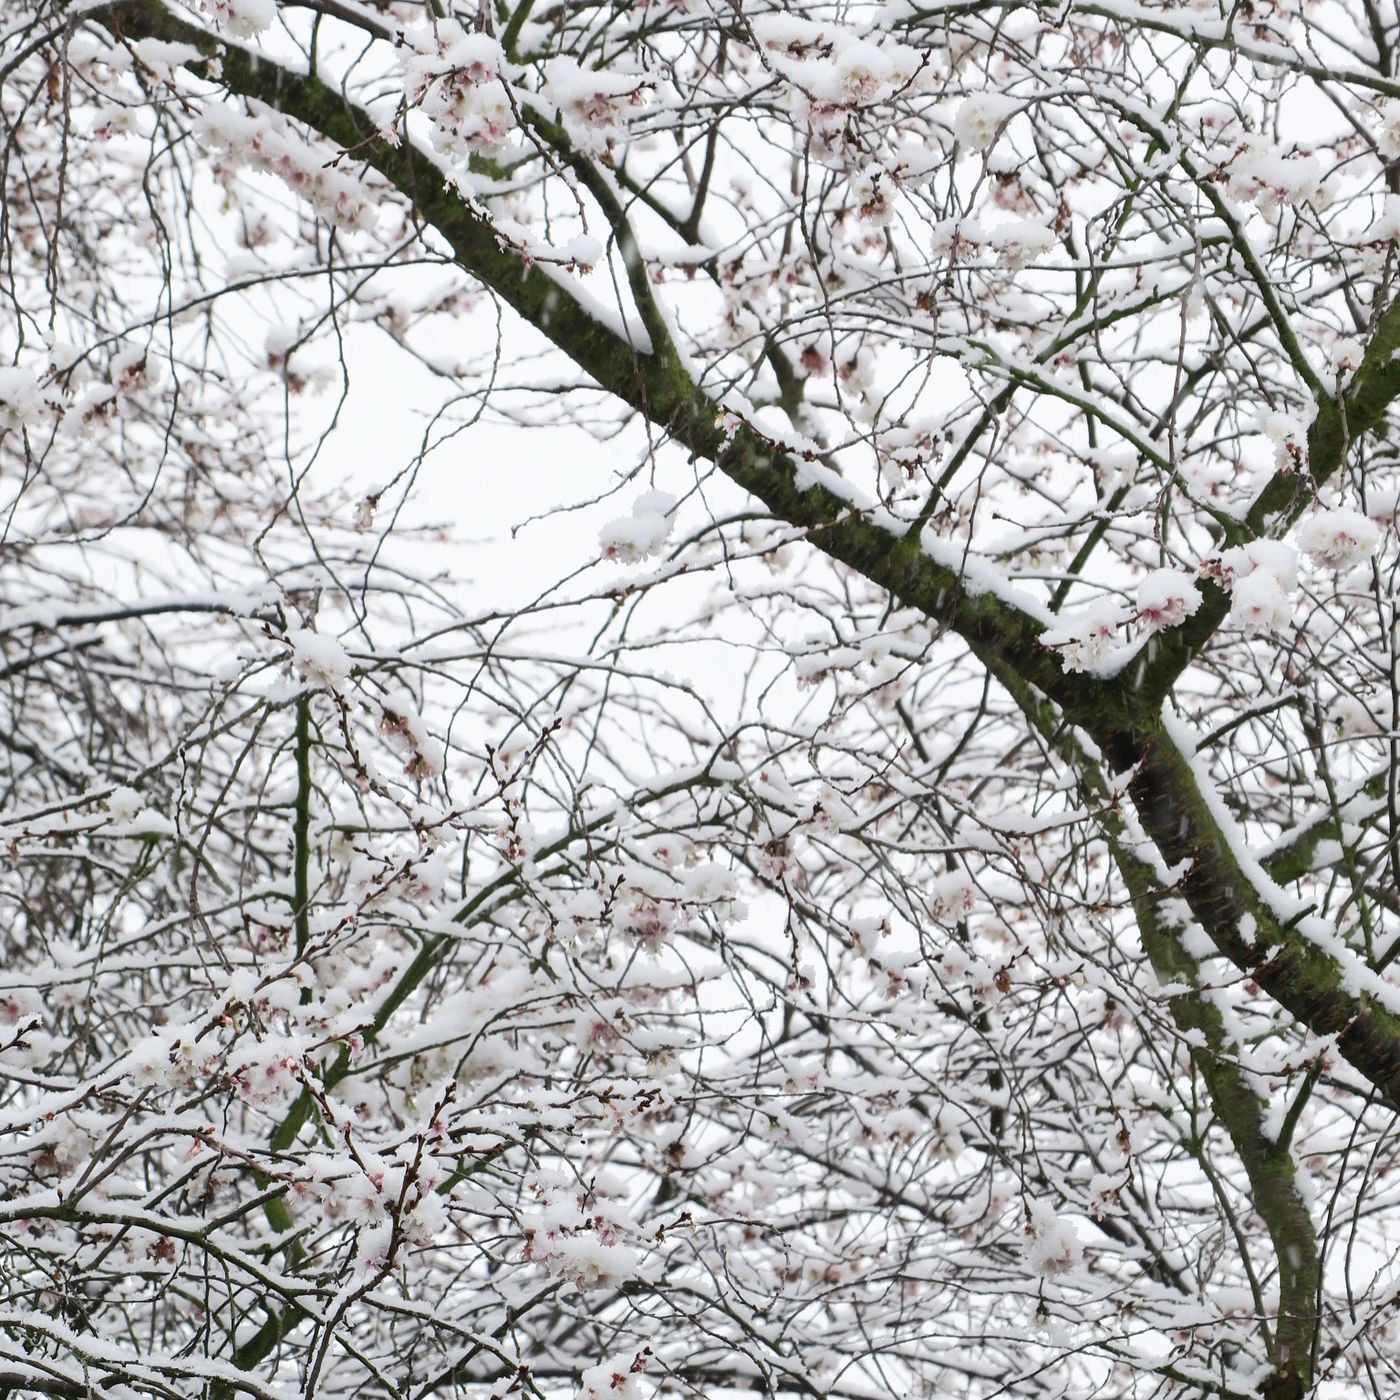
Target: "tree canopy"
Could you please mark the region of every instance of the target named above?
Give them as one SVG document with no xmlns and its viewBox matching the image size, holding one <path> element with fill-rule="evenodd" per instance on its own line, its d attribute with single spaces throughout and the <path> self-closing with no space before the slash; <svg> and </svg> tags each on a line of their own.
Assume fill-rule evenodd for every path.
<svg viewBox="0 0 1400 1400">
<path fill-rule="evenodd" d="M 0 17 L 0 842 L 0 1392 L 78 1397 L 678 1400 L 682 1397 L 1388 1397 L 1400 1390 L 1400 999 L 1399 459 L 1400 13 L 1381 0 L 852 0 L 190 0 L 10 0 Z M 432 387 L 415 450 L 367 470 L 355 454 L 356 415 L 394 419 L 407 378 Z M 486 545 L 475 524 L 501 505 L 563 533 L 557 560 L 534 526 Z M 565 501 L 541 498 L 540 464 L 585 443 Z"/>
</svg>

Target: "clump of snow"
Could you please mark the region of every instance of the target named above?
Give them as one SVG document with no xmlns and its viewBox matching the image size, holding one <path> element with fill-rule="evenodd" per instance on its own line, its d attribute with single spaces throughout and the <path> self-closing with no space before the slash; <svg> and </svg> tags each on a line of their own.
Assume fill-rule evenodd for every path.
<svg viewBox="0 0 1400 1400">
<path fill-rule="evenodd" d="M 1348 568 L 1370 557 L 1379 543 L 1379 529 L 1373 521 L 1353 510 L 1337 509 L 1315 512 L 1299 526 L 1296 537 L 1299 547 L 1320 565 L 1337 570 Z"/>
<path fill-rule="evenodd" d="M 599 531 L 599 540 L 603 557 L 622 563 L 636 563 L 659 552 L 669 535 L 673 524 L 676 501 L 670 494 L 653 490 L 641 494 L 635 500 L 631 515 L 611 521 Z"/>
<path fill-rule="evenodd" d="M 153 76 L 163 82 L 171 81 L 177 68 L 200 60 L 203 56 L 198 49 L 191 45 L 169 42 L 153 38 L 137 40 L 132 46 L 134 54 L 144 68 Z"/>
<path fill-rule="evenodd" d="M 1003 94 L 979 93 L 968 97 L 959 108 L 953 124 L 954 134 L 960 144 L 971 151 L 985 151 L 992 147 L 1005 124 L 1021 105 L 1016 99 Z"/>
<path fill-rule="evenodd" d="M 1381 126 L 1377 143 L 1380 152 L 1388 161 L 1400 155 L 1400 102 L 1390 99 L 1381 103 L 1378 108 L 1381 119 Z"/>
<path fill-rule="evenodd" d="M 1382 212 L 1371 226 L 1366 230 L 1365 237 L 1368 242 L 1385 243 L 1400 240 L 1400 195 L 1386 195 L 1382 205 Z"/>
<path fill-rule="evenodd" d="M 604 252 L 603 245 L 591 235 L 579 234 L 570 239 L 560 250 L 562 256 L 571 263 L 586 271 L 591 269 L 602 259 Z"/>
<path fill-rule="evenodd" d="M 1343 695 L 1332 705 L 1331 716 L 1340 736 L 1344 738 L 1374 737 L 1389 732 L 1394 725 L 1390 697 L 1382 692 L 1364 698 L 1354 695 Z"/>
<path fill-rule="evenodd" d="M 1179 625 L 1197 612 L 1202 600 L 1193 577 L 1179 570 L 1164 568 L 1150 572 L 1141 581 L 1137 590 L 1138 618 L 1150 631 L 1157 632 Z"/>
</svg>

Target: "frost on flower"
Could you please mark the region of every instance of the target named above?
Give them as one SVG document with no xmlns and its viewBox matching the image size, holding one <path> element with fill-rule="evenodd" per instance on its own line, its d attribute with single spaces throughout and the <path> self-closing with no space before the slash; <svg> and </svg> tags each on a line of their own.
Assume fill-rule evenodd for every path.
<svg viewBox="0 0 1400 1400">
<path fill-rule="evenodd" d="M 1318 512 L 1312 515 L 1299 526 L 1296 537 L 1299 547 L 1320 565 L 1337 570 L 1348 568 L 1365 560 L 1375 551 L 1379 540 L 1379 530 L 1375 523 L 1359 513 L 1348 509 L 1337 509 Z"/>
<path fill-rule="evenodd" d="M 954 134 L 959 144 L 972 151 L 985 151 L 993 145 L 1002 127 L 1019 108 L 1021 104 L 1015 99 L 1005 95 L 992 93 L 980 93 L 968 97 L 962 104 L 954 120 Z"/>
<path fill-rule="evenodd" d="M 1077 1267 L 1082 1257 L 1082 1247 L 1073 1223 L 1058 1216 L 1048 1203 L 1036 1201 L 1027 1206 L 1026 1239 L 1026 1259 L 1036 1271 L 1044 1275 L 1064 1274 Z"/>
<path fill-rule="evenodd" d="M 1298 563 L 1296 550 L 1277 541 L 1260 540 L 1224 552 L 1220 559 L 1223 578 L 1231 592 L 1231 615 L 1249 632 L 1277 631 L 1288 625 L 1292 615 L 1291 593 L 1297 587 Z"/>
<path fill-rule="evenodd" d="M 1197 612 L 1201 602 L 1201 596 L 1191 575 L 1172 569 L 1157 569 L 1146 575 L 1140 582 L 1137 593 L 1138 619 L 1151 631 L 1158 632 L 1179 625 Z"/>
<path fill-rule="evenodd" d="M 669 535 L 673 523 L 676 501 L 674 497 L 662 491 L 647 491 L 636 498 L 631 515 L 610 522 L 599 531 L 599 540 L 603 557 L 622 563 L 636 563 L 659 552 Z"/>
<path fill-rule="evenodd" d="M 1101 673 L 1112 660 L 1116 631 L 1126 618 L 1121 604 L 1108 599 L 1101 599 L 1087 605 L 1071 615 L 1060 619 L 1061 627 L 1041 633 L 1041 644 L 1060 651 L 1063 668 L 1068 672 Z"/>
</svg>

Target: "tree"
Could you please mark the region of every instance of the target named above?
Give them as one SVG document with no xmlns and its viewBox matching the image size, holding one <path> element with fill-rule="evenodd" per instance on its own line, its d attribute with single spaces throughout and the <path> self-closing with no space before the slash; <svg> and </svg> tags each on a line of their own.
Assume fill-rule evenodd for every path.
<svg viewBox="0 0 1400 1400">
<path fill-rule="evenodd" d="M 1383 1396 L 1395 1393 L 1400 1075 L 1400 773 L 1396 606 L 1400 17 L 1372 0 L 1059 5 L 317 0 L 14 0 L 2 18 L 4 365 L 0 372 L 3 837 L 0 1379 L 7 1393 L 67 1396 L 995 1396 Z M 589 563 L 517 606 L 480 601 L 467 535 L 412 525 L 422 464 L 481 443 L 481 423 L 591 435 L 613 455 L 559 518 L 592 542 L 589 496 L 616 500 Z M 360 481 L 344 469 L 346 407 L 391 398 L 370 334 L 441 389 L 417 456 Z M 488 460 L 475 471 L 532 507 L 528 477 Z"/>
</svg>

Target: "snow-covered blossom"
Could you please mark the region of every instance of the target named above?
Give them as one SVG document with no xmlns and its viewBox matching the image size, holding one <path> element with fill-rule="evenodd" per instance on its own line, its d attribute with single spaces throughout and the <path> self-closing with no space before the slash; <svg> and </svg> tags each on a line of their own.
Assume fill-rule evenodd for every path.
<svg viewBox="0 0 1400 1400">
<path fill-rule="evenodd" d="M 1102 673 L 1111 662 L 1116 649 L 1114 644 L 1118 629 L 1126 619 L 1126 610 L 1115 600 L 1102 598 L 1082 607 L 1073 613 L 1061 616 L 1058 627 L 1046 630 L 1041 636 L 1041 644 L 1059 651 L 1064 669 L 1071 672 Z"/>
<path fill-rule="evenodd" d="M 37 426 L 51 404 L 50 396 L 42 389 L 33 373 L 22 366 L 0 367 L 0 432 L 9 429 L 23 429 Z"/>
<path fill-rule="evenodd" d="M 477 151 L 490 151 L 502 144 L 518 125 L 506 85 L 506 58 L 495 37 L 478 31 L 467 31 L 454 21 L 440 20 L 431 28 L 412 31 L 409 41 L 417 51 L 404 61 L 403 75 L 406 102 L 417 107 L 430 119 L 432 139 L 439 149 L 453 150 L 466 157 Z"/>
<path fill-rule="evenodd" d="M 985 92 L 972 95 L 965 99 L 959 108 L 953 123 L 954 134 L 960 145 L 971 151 L 985 151 L 993 145 L 1004 125 L 1022 105 L 1017 99 L 1005 94 Z"/>
<path fill-rule="evenodd" d="M 1027 1260 L 1036 1271 L 1045 1275 L 1067 1274 L 1078 1266 L 1082 1258 L 1082 1246 L 1073 1223 L 1058 1214 L 1048 1202 L 1032 1201 L 1027 1206 L 1026 1241 L 1025 1248 Z"/>
<path fill-rule="evenodd" d="M 286 641 L 291 649 L 292 661 L 297 673 L 302 679 L 331 690 L 337 690 L 349 677 L 353 668 L 353 663 L 341 644 L 333 637 L 306 629 L 290 629 L 286 635 Z"/>
<path fill-rule="evenodd" d="M 444 764 L 441 743 L 431 735 L 414 699 L 404 691 L 381 700 L 380 730 L 404 754 L 406 771 L 415 778 L 429 777 L 443 771 Z"/>
<path fill-rule="evenodd" d="M 1299 525 L 1296 536 L 1299 547 L 1320 565 L 1337 570 L 1348 568 L 1370 557 L 1377 547 L 1380 533 L 1375 523 L 1358 512 L 1348 509 L 1334 509 L 1316 512 Z"/>
<path fill-rule="evenodd" d="M 1279 470 L 1290 473 L 1302 470 L 1307 464 L 1307 430 L 1304 424 L 1290 415 L 1278 412 L 1268 412 L 1259 419 L 1260 430 L 1275 446 L 1275 463 Z"/>
<path fill-rule="evenodd" d="M 1297 154 L 1283 155 L 1270 141 L 1251 135 L 1242 142 L 1227 167 L 1227 189 L 1234 199 L 1253 202 L 1262 209 L 1285 207 L 1306 203 L 1321 203 L 1325 196 L 1321 164 L 1316 158 Z"/>
<path fill-rule="evenodd" d="M 853 106 L 876 102 L 888 96 L 893 89 L 907 81 L 917 63 L 916 54 L 903 46 L 893 46 L 889 49 L 861 40 L 853 40 L 843 45 L 835 60 L 835 79 L 842 98 Z"/>
<path fill-rule="evenodd" d="M 931 916 L 940 923 L 953 924 L 965 919 L 975 906 L 976 890 L 971 878 L 964 870 L 954 870 L 935 877 L 929 885 L 928 905 Z"/>
<path fill-rule="evenodd" d="M 1222 553 L 1221 562 L 1235 579 L 1260 573 L 1267 573 L 1275 579 L 1282 590 L 1291 593 L 1298 585 L 1298 555 L 1294 548 L 1280 541 L 1260 538 L 1241 547 L 1233 548 Z"/>
<path fill-rule="evenodd" d="M 581 1375 L 576 1400 L 644 1400 L 650 1390 L 643 1387 L 639 1374 L 642 1368 L 635 1357 L 610 1360 L 584 1370 Z"/>
<path fill-rule="evenodd" d="M 1364 346 L 1360 340 L 1354 337 L 1340 337 L 1332 347 L 1331 358 L 1334 369 L 1341 374 L 1352 374 L 1359 368 L 1364 358 Z"/>
<path fill-rule="evenodd" d="M 954 253 L 960 256 L 981 249 L 987 249 L 1008 266 L 1022 267 L 1054 246 L 1058 237 L 1046 223 L 1032 219 L 1008 220 L 988 228 L 976 219 L 964 218 L 934 221 L 930 229 L 930 246 L 936 254 Z"/>
<path fill-rule="evenodd" d="M 627 1227 L 615 1205 L 605 1194 L 596 1190 L 585 1197 L 577 1184 L 545 1179 L 537 1189 L 543 1201 L 542 1209 L 528 1220 L 525 1229 L 524 1256 L 583 1291 L 604 1287 L 615 1287 L 636 1277 L 639 1260 L 635 1250 L 620 1241 Z"/>
<path fill-rule="evenodd" d="M 295 1047 L 268 1040 L 244 1047 L 237 1059 L 229 1068 L 229 1076 L 239 1096 L 251 1103 L 268 1104 L 280 1102 L 297 1092 L 301 1083 L 298 1073 L 299 1058 Z"/>
<path fill-rule="evenodd" d="M 316 148 L 295 134 L 286 120 L 265 114 L 248 116 L 217 105 L 206 110 L 194 125 L 197 135 L 207 149 L 221 153 L 226 160 L 276 175 L 329 222 L 345 230 L 368 229 L 378 215 L 371 191 L 365 181 L 330 159 L 326 150 Z"/>
<path fill-rule="evenodd" d="M 276 0 L 213 0 L 212 8 L 216 19 L 235 36 L 241 38 L 251 38 L 270 26 L 276 17 Z"/>
<path fill-rule="evenodd" d="M 1292 594 L 1298 583 L 1298 558 L 1295 549 L 1278 541 L 1263 539 L 1224 551 L 1220 557 L 1222 580 L 1231 589 L 1231 615 L 1249 632 L 1277 631 L 1287 626 L 1292 616 Z"/>
<path fill-rule="evenodd" d="M 601 154 L 612 142 L 625 138 L 627 111 L 641 102 L 646 86 L 645 78 L 624 73 L 584 68 L 573 58 L 560 57 L 550 60 L 546 68 L 545 92 L 548 98 L 559 110 L 571 139 L 584 153 Z"/>
<path fill-rule="evenodd" d="M 1261 632 L 1282 630 L 1292 617 L 1292 601 L 1276 577 L 1266 571 L 1260 571 L 1237 580 L 1232 589 L 1232 614 L 1248 631 Z"/>
<path fill-rule="evenodd" d="M 1165 568 L 1152 571 L 1140 581 L 1137 592 L 1138 618 L 1150 630 L 1154 632 L 1177 626 L 1196 613 L 1201 603 L 1201 596 L 1191 575 L 1175 569 Z"/>
<path fill-rule="evenodd" d="M 207 1072 L 215 1057 L 217 1045 L 207 1040 L 200 1041 L 192 1028 L 180 1026 L 162 1028 L 132 1043 L 123 1068 L 137 1087 L 159 1091 L 187 1087 L 198 1075 Z"/>
<path fill-rule="evenodd" d="M 659 552 L 669 536 L 673 524 L 676 499 L 665 492 L 653 490 L 643 493 L 636 498 L 630 516 L 611 521 L 600 530 L 599 539 L 603 557 L 622 563 L 636 563 Z"/>
</svg>

